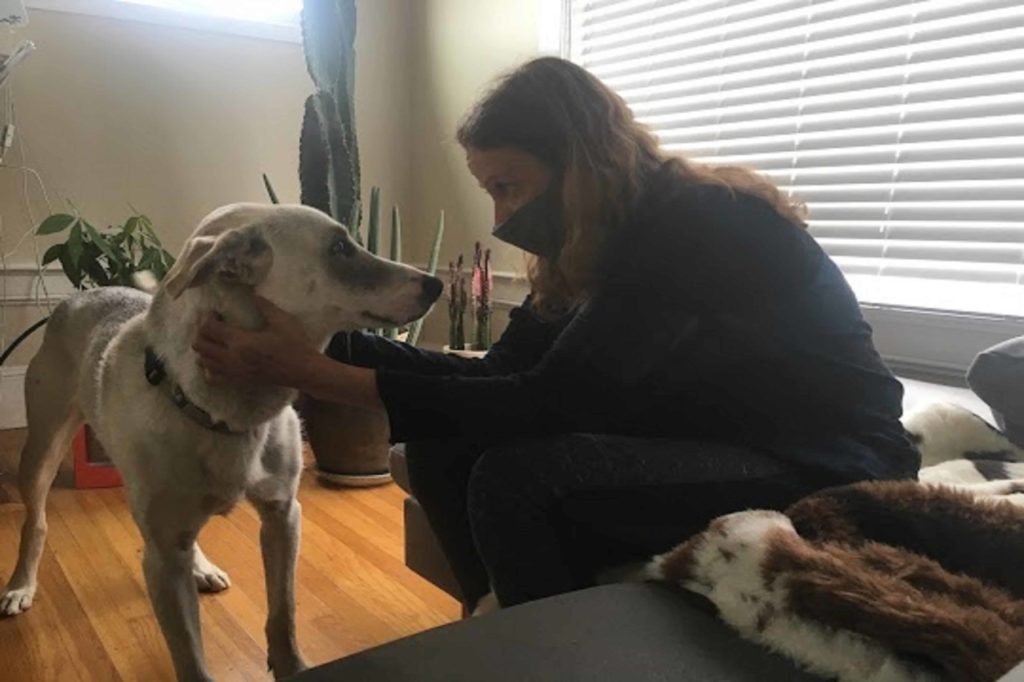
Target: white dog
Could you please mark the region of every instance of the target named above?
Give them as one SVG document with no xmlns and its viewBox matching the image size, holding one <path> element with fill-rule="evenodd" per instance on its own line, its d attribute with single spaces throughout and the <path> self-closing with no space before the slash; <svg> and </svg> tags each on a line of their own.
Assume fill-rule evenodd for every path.
<svg viewBox="0 0 1024 682">
<path fill-rule="evenodd" d="M 149 593 L 179 680 L 206 680 L 196 588 L 218 592 L 228 586 L 227 576 L 204 556 L 195 539 L 210 515 L 226 513 L 244 494 L 256 507 L 262 520 L 261 540 L 268 595 L 268 662 L 277 678 L 292 675 L 305 667 L 294 637 L 294 572 L 299 542 L 300 510 L 296 495 L 301 465 L 300 427 L 291 405 L 297 394 L 288 388 L 250 388 L 206 382 L 190 346 L 202 316 L 213 310 L 231 324 L 253 329 L 264 324 L 253 303 L 254 292 L 296 316 L 308 338 L 323 345 L 336 330 L 400 325 L 422 316 L 442 291 L 442 282 L 412 268 L 376 258 L 355 244 L 341 224 L 308 207 L 238 204 L 217 210 L 201 222 L 155 296 L 125 288 L 107 288 L 76 294 L 55 309 L 41 348 L 27 369 L 26 392 L 29 434 L 21 459 L 19 485 L 27 510 L 16 569 L 0 598 L 0 614 L 15 615 L 30 607 L 37 586 L 36 575 L 46 532 L 45 498 L 74 430 L 87 421 L 124 477 L 131 509 L 145 543 L 143 567 Z"/>
</svg>

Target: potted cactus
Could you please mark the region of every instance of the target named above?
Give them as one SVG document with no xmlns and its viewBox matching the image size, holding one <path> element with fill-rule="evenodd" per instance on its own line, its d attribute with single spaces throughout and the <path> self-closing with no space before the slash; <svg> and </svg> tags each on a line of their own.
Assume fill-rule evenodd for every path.
<svg viewBox="0 0 1024 682">
<path fill-rule="evenodd" d="M 360 198 L 360 166 L 354 107 L 356 0 L 306 0 L 302 12 L 303 43 L 307 67 L 317 90 L 306 99 L 300 142 L 300 164 L 301 203 L 320 209 L 346 226 L 357 241 L 376 255 L 381 255 L 381 192 L 376 186 L 371 189 L 364 240 L 362 204 Z M 376 485 L 390 481 L 388 430 L 385 415 L 302 396 L 299 408 L 321 479 L 346 486 Z M 396 205 L 391 211 L 389 258 L 401 260 L 402 230 L 400 213 Z M 423 321 L 416 321 L 405 330 L 369 330 L 416 344 Z M 427 270 L 434 275 L 444 229 L 444 212 L 438 219 Z M 348 360 L 348 334 L 338 334 L 329 345 L 329 354 L 342 361 Z M 272 186 L 264 174 L 264 182 L 272 201 L 278 201 Z"/>
</svg>

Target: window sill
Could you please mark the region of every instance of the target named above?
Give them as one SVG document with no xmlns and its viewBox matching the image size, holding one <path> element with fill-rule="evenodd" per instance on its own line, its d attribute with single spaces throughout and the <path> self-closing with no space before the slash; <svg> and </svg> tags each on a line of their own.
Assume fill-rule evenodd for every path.
<svg viewBox="0 0 1024 682">
<path fill-rule="evenodd" d="M 896 374 L 943 383 L 964 385 L 966 371 L 977 353 L 991 346 L 1016 336 L 1024 335 L 1024 318 L 1002 318 L 959 314 L 928 310 L 879 307 L 864 304 L 862 308 L 865 319 L 873 326 L 875 346 Z"/>
</svg>

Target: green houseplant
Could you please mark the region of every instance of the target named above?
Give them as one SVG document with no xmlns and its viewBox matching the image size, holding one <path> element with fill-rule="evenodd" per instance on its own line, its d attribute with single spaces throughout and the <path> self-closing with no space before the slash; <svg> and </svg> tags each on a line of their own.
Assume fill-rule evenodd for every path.
<svg viewBox="0 0 1024 682">
<path fill-rule="evenodd" d="M 306 0 L 302 12 L 303 44 L 307 68 L 316 89 L 305 101 L 299 153 L 299 172 L 302 203 L 322 210 L 347 227 L 357 242 L 376 255 L 383 255 L 381 189 L 372 187 L 367 211 L 362 210 L 360 163 L 354 109 L 356 0 Z M 390 481 L 387 420 L 383 415 L 303 396 L 299 407 L 321 479 L 347 486 L 373 485 Z M 398 206 L 391 209 L 389 258 L 398 262 L 402 256 L 402 224 Z M 444 228 L 444 213 L 440 213 L 427 266 L 430 274 L 435 274 Z M 329 345 L 328 353 L 342 361 L 350 359 L 349 334 L 338 334 Z M 393 338 L 404 335 L 408 343 L 417 343 L 423 321 L 416 321 L 406 330 L 369 330 Z M 279 200 L 268 178 L 262 177 L 272 202 Z"/>
<path fill-rule="evenodd" d="M 164 249 L 154 230 L 151 220 L 145 215 L 134 212 L 122 223 L 100 231 L 77 213 L 57 213 L 45 218 L 35 232 L 41 236 L 67 233 L 66 239 L 49 247 L 42 257 L 42 266 L 58 261 L 71 284 L 78 290 L 109 286 L 135 286 L 134 278 L 137 273 L 147 271 L 160 280 L 174 264 L 174 257 Z M 84 468 L 76 460 L 75 475 L 76 487 L 103 487 L 120 484 L 120 479 L 89 427 L 85 424 L 74 438 L 76 458 L 84 459 Z"/>
<path fill-rule="evenodd" d="M 76 290 L 115 285 L 132 287 L 135 273 L 149 271 L 160 281 L 174 263 L 174 257 L 164 249 L 153 228 L 152 221 L 146 216 L 135 212 L 123 223 L 101 232 L 78 214 L 59 213 L 48 216 L 37 229 L 36 235 L 53 235 L 67 231 L 68 235 L 66 239 L 49 247 L 42 258 L 42 266 L 58 260 L 65 274 Z"/>
</svg>

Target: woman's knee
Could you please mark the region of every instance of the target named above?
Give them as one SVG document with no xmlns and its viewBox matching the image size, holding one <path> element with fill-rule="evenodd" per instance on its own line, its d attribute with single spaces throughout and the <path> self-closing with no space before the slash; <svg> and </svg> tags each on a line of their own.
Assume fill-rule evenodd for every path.
<svg viewBox="0 0 1024 682">
<path fill-rule="evenodd" d="M 471 510 L 526 503 L 537 505 L 557 498 L 563 485 L 559 472 L 565 465 L 563 454 L 569 449 L 574 448 L 577 436 L 569 434 L 559 436 L 516 441 L 493 446 L 484 451 L 474 466 L 469 479 L 468 499 Z"/>
</svg>

